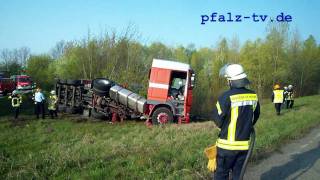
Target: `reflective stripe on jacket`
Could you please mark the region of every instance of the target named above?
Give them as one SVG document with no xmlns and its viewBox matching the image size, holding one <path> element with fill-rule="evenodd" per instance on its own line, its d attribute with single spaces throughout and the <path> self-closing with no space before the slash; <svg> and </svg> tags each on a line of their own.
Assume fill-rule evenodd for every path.
<svg viewBox="0 0 320 180">
<path fill-rule="evenodd" d="M 11 103 L 12 107 L 20 107 L 20 106 L 22 102 L 22 97 L 20 96 L 12 96 L 14 97 L 10 96 L 9 95 L 9 99 L 11 99 Z"/>
<path fill-rule="evenodd" d="M 55 95 L 51 95 L 50 97 L 49 95 L 49 100 L 48 109 L 51 110 L 56 110 L 57 96 Z"/>
<path fill-rule="evenodd" d="M 287 94 L 287 100 L 293 100 L 294 98 L 293 92 L 292 91 L 288 91 Z"/>
<path fill-rule="evenodd" d="M 260 107 L 257 95 L 252 91 L 245 88 L 234 88 L 221 95 L 216 104 L 214 115 L 214 120 L 217 125 L 221 130 L 218 139 L 216 143 L 217 147 L 228 150 L 248 150 L 249 146 L 250 135 L 254 125 L 259 117 L 260 111 Z"/>
<path fill-rule="evenodd" d="M 283 103 L 284 97 L 284 90 L 274 90 L 273 93 L 273 103 Z"/>
</svg>

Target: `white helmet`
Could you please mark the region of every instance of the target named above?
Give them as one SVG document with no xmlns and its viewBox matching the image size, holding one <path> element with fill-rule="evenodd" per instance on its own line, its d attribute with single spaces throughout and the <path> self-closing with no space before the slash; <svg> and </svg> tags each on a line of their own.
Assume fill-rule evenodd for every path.
<svg viewBox="0 0 320 180">
<path fill-rule="evenodd" d="M 284 90 L 288 90 L 288 87 L 286 86 L 285 85 Z"/>
<path fill-rule="evenodd" d="M 50 93 L 53 95 L 57 94 L 55 92 L 55 91 L 56 90 L 52 90 Z"/>
<path fill-rule="evenodd" d="M 243 67 L 239 64 L 229 64 L 225 65 L 222 69 L 221 67 L 220 74 L 221 75 L 222 75 L 228 79 L 229 80 L 238 80 L 243 79 L 247 77 L 246 73 L 244 71 Z"/>
<path fill-rule="evenodd" d="M 239 64 L 228 64 L 226 65 L 220 69 L 219 75 L 224 77 L 228 79 L 230 87 L 232 87 L 239 88 L 244 87 L 250 83 L 245 72 L 244 71 L 243 67 Z"/>
<path fill-rule="evenodd" d="M 15 89 L 13 92 L 12 90 L 12 95 L 16 95 L 17 93 L 17 91 Z"/>
<path fill-rule="evenodd" d="M 290 90 L 294 88 L 292 87 L 294 86 L 290 85 L 288 87 Z"/>
</svg>

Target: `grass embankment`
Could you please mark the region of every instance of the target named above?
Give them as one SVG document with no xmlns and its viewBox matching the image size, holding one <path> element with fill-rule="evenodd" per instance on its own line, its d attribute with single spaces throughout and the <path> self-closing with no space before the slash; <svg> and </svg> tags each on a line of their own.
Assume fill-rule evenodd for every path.
<svg viewBox="0 0 320 180">
<path fill-rule="evenodd" d="M 203 152 L 204 148 L 215 142 L 218 130 L 214 128 L 214 122 L 193 123 L 186 125 L 173 125 L 162 127 L 147 128 L 143 123 L 127 122 L 123 124 L 112 125 L 101 122 L 81 122 L 67 118 L 56 120 L 28 120 L 14 124 L 10 122 L 7 117 L 1 117 L 0 122 L 0 179 L 10 178 L 27 179 L 34 177 L 41 178 L 103 179 L 208 179 L 210 175 L 206 168 L 207 160 Z M 273 151 L 285 142 L 298 137 L 310 128 L 320 124 L 320 112 L 317 107 L 320 102 L 320 95 L 296 99 L 295 106 L 293 110 L 284 110 L 281 116 L 277 117 L 272 104 L 263 105 L 261 109 L 262 113 L 256 127 L 257 137 L 254 157 Z M 25 119 L 31 118 L 25 115 Z"/>
</svg>

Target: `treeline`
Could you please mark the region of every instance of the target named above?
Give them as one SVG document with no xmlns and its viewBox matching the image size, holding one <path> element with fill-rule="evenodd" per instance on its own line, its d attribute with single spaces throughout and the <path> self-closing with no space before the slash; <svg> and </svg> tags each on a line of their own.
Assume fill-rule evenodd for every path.
<svg viewBox="0 0 320 180">
<path fill-rule="evenodd" d="M 305 40 L 301 39 L 298 31 L 292 31 L 287 24 L 269 24 L 266 33 L 266 37 L 262 39 L 248 40 L 241 47 L 239 41 L 236 37 L 229 40 L 223 38 L 218 42 L 214 48 L 195 48 L 194 45 L 171 47 L 161 43 L 157 42 L 148 45 L 144 45 L 139 42 L 136 33 L 129 28 L 124 34 L 110 33 L 98 37 L 89 35 L 86 39 L 68 42 L 62 41 L 57 43 L 48 55 L 31 55 L 26 62 L 26 73 L 32 76 L 37 83 L 46 88 L 52 87 L 55 78 L 80 79 L 91 79 L 99 77 L 105 77 L 113 80 L 119 83 L 128 85 L 130 89 L 143 95 L 146 95 L 148 80 L 149 69 L 153 58 L 160 58 L 190 63 L 196 74 L 197 83 L 194 90 L 193 113 L 197 115 L 205 116 L 209 115 L 212 108 L 217 97 L 223 90 L 227 88 L 227 81 L 223 78 L 219 78 L 219 70 L 225 63 L 239 63 L 243 65 L 248 74 L 251 84 L 251 88 L 256 90 L 260 98 L 269 98 L 274 84 L 278 83 L 285 85 L 291 84 L 295 86 L 296 95 L 301 96 L 315 94 L 319 93 L 320 89 L 320 48 L 312 34 Z M 2 63 L 2 69 L 6 64 Z"/>
</svg>

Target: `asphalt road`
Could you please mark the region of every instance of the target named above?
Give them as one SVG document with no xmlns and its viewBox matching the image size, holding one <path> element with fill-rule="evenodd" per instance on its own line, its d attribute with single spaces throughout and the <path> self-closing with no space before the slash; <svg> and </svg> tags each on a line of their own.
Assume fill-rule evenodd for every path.
<svg viewBox="0 0 320 180">
<path fill-rule="evenodd" d="M 261 179 L 262 180 L 278 180 L 282 179 L 307 180 L 320 180 L 320 127 L 317 127 L 304 137 L 296 141 L 286 145 L 276 152 L 271 155 L 267 158 L 259 162 L 259 164 L 248 166 L 244 179 L 249 180 Z"/>
</svg>

